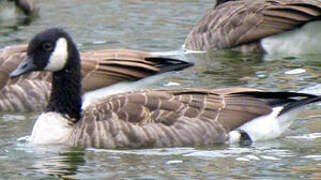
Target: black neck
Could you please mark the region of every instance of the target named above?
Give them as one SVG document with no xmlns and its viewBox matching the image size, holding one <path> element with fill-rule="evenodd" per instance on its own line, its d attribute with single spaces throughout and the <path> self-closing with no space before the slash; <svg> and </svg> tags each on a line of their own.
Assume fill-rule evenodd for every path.
<svg viewBox="0 0 321 180">
<path fill-rule="evenodd" d="M 72 120 L 74 122 L 78 121 L 81 117 L 81 107 L 82 103 L 81 96 L 81 70 L 80 59 L 78 51 L 75 46 L 72 50 L 67 51 L 71 56 L 68 57 L 67 63 L 64 69 L 60 71 L 53 73 L 52 88 L 49 102 L 46 110 L 47 112 L 52 111 L 60 113 L 69 116 Z"/>
</svg>

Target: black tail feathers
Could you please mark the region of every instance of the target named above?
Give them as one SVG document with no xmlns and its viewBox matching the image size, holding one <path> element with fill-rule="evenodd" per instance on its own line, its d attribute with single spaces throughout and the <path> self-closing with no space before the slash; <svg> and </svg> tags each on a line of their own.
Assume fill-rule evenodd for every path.
<svg viewBox="0 0 321 180">
<path fill-rule="evenodd" d="M 319 101 L 321 101 L 321 96 L 303 93 L 287 92 L 244 92 L 240 93 L 238 93 L 250 96 L 267 100 L 269 104 L 275 107 L 276 106 L 284 105 L 284 107 L 280 113 L 279 115 L 290 111 L 302 106 L 313 103 Z"/>
<path fill-rule="evenodd" d="M 194 65 L 193 63 L 188 62 L 181 60 L 169 58 L 161 57 L 149 57 L 151 58 L 146 58 L 146 60 L 154 62 L 158 62 L 157 63 L 156 67 L 160 69 L 159 73 L 162 73 L 172 71 L 176 71 L 184 69 Z"/>
</svg>

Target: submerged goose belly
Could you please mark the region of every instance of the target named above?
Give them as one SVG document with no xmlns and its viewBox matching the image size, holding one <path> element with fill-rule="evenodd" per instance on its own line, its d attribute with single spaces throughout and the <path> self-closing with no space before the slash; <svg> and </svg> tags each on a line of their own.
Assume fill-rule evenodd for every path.
<svg viewBox="0 0 321 180">
<path fill-rule="evenodd" d="M 294 30 L 267 37 L 261 40 L 261 46 L 268 55 L 276 55 L 280 54 L 291 55 L 307 54 L 320 53 L 321 45 L 321 21 L 314 21 L 309 23 L 308 23 L 301 27 Z"/>
</svg>

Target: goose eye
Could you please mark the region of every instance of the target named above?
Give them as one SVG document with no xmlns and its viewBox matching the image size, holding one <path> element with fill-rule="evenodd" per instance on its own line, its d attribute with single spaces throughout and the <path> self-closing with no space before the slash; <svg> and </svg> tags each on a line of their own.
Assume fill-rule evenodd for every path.
<svg viewBox="0 0 321 180">
<path fill-rule="evenodd" d="M 44 43 L 43 46 L 43 50 L 47 51 L 48 52 L 52 51 L 53 49 L 53 44 L 48 42 L 46 43 Z"/>
</svg>

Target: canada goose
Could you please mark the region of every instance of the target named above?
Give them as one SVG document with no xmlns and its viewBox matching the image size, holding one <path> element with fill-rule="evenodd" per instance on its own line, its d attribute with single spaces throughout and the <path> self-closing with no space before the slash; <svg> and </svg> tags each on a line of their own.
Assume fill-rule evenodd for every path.
<svg viewBox="0 0 321 180">
<path fill-rule="evenodd" d="M 98 50 L 81 53 L 82 65 L 82 76 L 83 92 L 86 92 L 98 89 L 123 81 L 135 81 L 143 78 L 162 73 L 186 68 L 192 65 L 191 63 L 169 58 L 158 57 L 150 53 L 141 51 L 125 49 L 101 49 L 103 50 Z M 40 111 L 44 109 L 48 102 L 52 76 L 50 72 L 34 72 L 13 80 L 9 78 L 9 74 L 15 69 L 25 56 L 27 48 L 27 45 L 16 45 L 0 49 L 0 111 L 15 111 Z"/>
<path fill-rule="evenodd" d="M 17 7 L 26 15 L 28 16 L 37 14 L 39 10 L 39 8 L 35 0 L 8 0 L 10 1 L 14 1 L 14 2 L 16 6 Z"/>
<path fill-rule="evenodd" d="M 255 52 L 271 54 L 292 54 L 292 55 L 312 53 L 319 53 L 321 46 L 320 39 L 321 41 L 321 21 L 319 21 L 321 17 L 321 2 L 316 0 L 264 0 L 260 1 L 254 0 L 218 0 L 216 5 L 213 9 L 209 10 L 190 32 L 185 41 L 184 48 L 190 50 L 211 50 L 228 48 L 232 48 L 244 52 Z"/>
<path fill-rule="evenodd" d="M 100 148 L 130 148 L 205 145 L 228 142 L 248 142 L 277 137 L 289 126 L 298 109 L 304 105 L 321 100 L 321 97 L 308 94 L 285 92 L 266 92 L 254 89 L 242 88 L 219 89 L 215 90 L 197 89 L 157 90 L 148 90 L 123 93 L 100 99 L 82 111 L 81 106 L 80 57 L 76 46 L 69 35 L 61 29 L 52 28 L 37 34 L 30 42 L 28 47 L 27 56 L 23 61 L 10 75 L 13 78 L 32 71 L 48 71 L 53 72 L 52 86 L 49 103 L 44 113 L 39 116 L 32 130 L 31 142 L 37 144 L 61 144 L 71 146 L 93 147 Z"/>
</svg>

